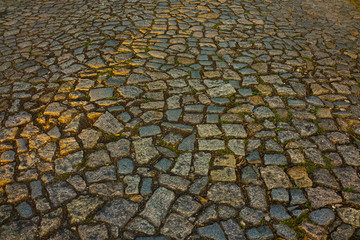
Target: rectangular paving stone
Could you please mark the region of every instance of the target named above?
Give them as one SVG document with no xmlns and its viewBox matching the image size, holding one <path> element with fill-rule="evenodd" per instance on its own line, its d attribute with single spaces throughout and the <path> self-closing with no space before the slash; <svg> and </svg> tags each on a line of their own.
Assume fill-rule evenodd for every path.
<svg viewBox="0 0 360 240">
<path fill-rule="evenodd" d="M 225 148 L 225 144 L 224 140 L 216 139 L 211 139 L 209 140 L 198 140 L 199 151 L 211 151 L 224 150 Z"/>
</svg>

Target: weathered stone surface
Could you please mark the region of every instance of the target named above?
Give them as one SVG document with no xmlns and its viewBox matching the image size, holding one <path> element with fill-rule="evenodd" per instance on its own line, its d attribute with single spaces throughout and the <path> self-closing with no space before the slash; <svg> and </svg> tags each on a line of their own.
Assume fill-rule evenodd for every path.
<svg viewBox="0 0 360 240">
<path fill-rule="evenodd" d="M 136 155 L 136 161 L 140 164 L 145 164 L 152 160 L 153 159 L 158 156 L 159 153 L 155 147 L 154 147 L 152 138 L 143 138 L 133 142 L 134 148 Z"/>
<path fill-rule="evenodd" d="M 118 134 L 124 127 L 111 113 L 107 112 L 106 112 L 98 118 L 96 122 L 95 121 L 94 126 L 105 132 L 109 134 Z"/>
<path fill-rule="evenodd" d="M 191 232 L 194 226 L 186 219 L 180 215 L 173 213 L 171 214 L 170 214 L 161 230 L 161 234 L 162 234 L 169 237 L 181 240 L 186 238 Z"/>
<path fill-rule="evenodd" d="M 171 191 L 165 188 L 161 187 L 160 186 L 153 194 L 147 202 L 144 209 L 140 214 L 142 216 L 150 221 L 154 226 L 158 227 L 161 223 L 164 217 L 165 217 L 170 206 L 175 199 L 175 194 Z"/>
<path fill-rule="evenodd" d="M 94 240 L 107 239 L 108 237 L 108 231 L 105 225 L 90 225 L 92 226 L 86 225 L 80 225 L 78 229 L 80 237 L 83 240 Z"/>
<path fill-rule="evenodd" d="M 130 219 L 134 216 L 138 209 L 138 204 L 130 202 L 124 199 L 114 199 L 114 200 L 107 202 L 103 208 L 95 215 L 94 219 L 100 221 L 104 222 L 121 227 L 125 226 Z"/>
<path fill-rule="evenodd" d="M 352 226 L 357 228 L 360 227 L 360 211 L 356 209 L 348 207 L 343 207 L 345 208 L 341 208 L 337 209 L 337 212 L 341 219 L 344 223 L 352 225 Z"/>
<path fill-rule="evenodd" d="M 340 203 L 342 200 L 341 196 L 340 196 L 333 190 L 326 188 L 321 187 L 317 187 L 315 188 L 307 188 L 306 191 L 308 195 L 308 197 L 312 207 L 316 209 L 331 204 Z"/>
<path fill-rule="evenodd" d="M 323 240 L 327 239 L 327 232 L 323 227 L 312 224 L 308 222 L 303 222 L 299 227 L 300 229 L 304 231 L 309 238 L 319 240 Z"/>
<path fill-rule="evenodd" d="M 207 193 L 207 198 L 212 201 L 219 203 L 229 204 L 230 205 L 234 207 L 239 208 L 243 206 L 244 204 L 244 199 L 243 194 L 241 188 L 237 185 L 233 183 L 215 183 L 215 184 L 211 186 Z"/>
<path fill-rule="evenodd" d="M 52 203 L 56 206 L 58 206 L 67 201 L 76 197 L 77 194 L 76 193 L 73 187 L 67 183 L 63 181 L 59 181 L 46 187 L 47 191 L 48 191 L 49 197 Z"/>
<path fill-rule="evenodd" d="M 3 186 L 13 181 L 14 177 L 15 165 L 15 163 L 7 163 L 9 164 L 1 165 L 0 168 L 0 186 Z"/>
<path fill-rule="evenodd" d="M 54 231 L 58 229 L 61 225 L 62 216 L 63 212 L 61 208 L 58 208 L 58 209 L 54 211 L 44 215 L 42 218 L 39 231 L 40 231 L 40 235 L 41 237 L 45 236 Z"/>
<path fill-rule="evenodd" d="M 86 217 L 90 214 L 103 203 L 103 201 L 95 197 L 81 196 L 80 197 L 73 200 L 69 203 L 67 205 L 67 210 L 69 214 L 71 224 L 77 224 L 82 222 L 85 221 Z"/>
<path fill-rule="evenodd" d="M 214 224 L 203 227 L 198 228 L 198 233 L 199 231 L 200 236 L 212 239 L 221 240 L 226 240 L 226 238 L 223 231 L 218 223 L 214 223 Z"/>
<path fill-rule="evenodd" d="M 274 166 L 267 166 L 269 167 L 264 167 L 260 168 L 261 175 L 264 180 L 266 185 L 268 189 L 279 188 L 290 188 L 291 186 L 290 181 L 286 174 L 285 173 L 280 167 Z"/>
</svg>

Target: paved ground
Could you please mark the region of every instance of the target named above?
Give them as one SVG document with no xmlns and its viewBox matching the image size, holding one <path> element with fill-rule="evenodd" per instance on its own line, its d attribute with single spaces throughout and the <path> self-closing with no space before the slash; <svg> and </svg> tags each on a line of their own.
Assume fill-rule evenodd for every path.
<svg viewBox="0 0 360 240">
<path fill-rule="evenodd" d="M 18 1 L 2 0 L 0 9 L 0 239 L 216 239 L 302 239 L 305 235 L 310 239 L 360 239 L 360 233 L 360 141 L 360 10 L 343 0 L 249 0 L 245 1 L 217 0 L 76 0 L 38 0 Z"/>
</svg>

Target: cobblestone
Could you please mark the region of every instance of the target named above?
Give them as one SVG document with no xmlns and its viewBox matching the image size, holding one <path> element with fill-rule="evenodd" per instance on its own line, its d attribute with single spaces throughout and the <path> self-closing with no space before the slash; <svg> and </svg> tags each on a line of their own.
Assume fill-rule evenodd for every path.
<svg viewBox="0 0 360 240">
<path fill-rule="evenodd" d="M 17 1 L 3 0 L 0 6 L 0 227 L 1 239 L 218 239 L 301 239 L 355 239 L 359 237 L 360 182 L 359 175 L 360 102 L 359 41 L 359 8 L 345 0 L 267 1 L 200 0 L 196 1 L 91 0 L 87 1 Z"/>
</svg>

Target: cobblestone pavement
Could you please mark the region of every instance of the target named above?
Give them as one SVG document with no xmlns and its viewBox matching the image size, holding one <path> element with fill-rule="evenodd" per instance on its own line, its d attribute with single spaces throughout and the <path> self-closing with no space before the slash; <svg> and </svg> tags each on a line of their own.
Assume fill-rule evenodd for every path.
<svg viewBox="0 0 360 240">
<path fill-rule="evenodd" d="M 99 0 L 2 0 L 0 10 L 0 239 L 129 239 L 146 240 L 181 239 L 304 239 L 360 239 L 360 27 L 360 11 L 344 0 Z"/>
</svg>

